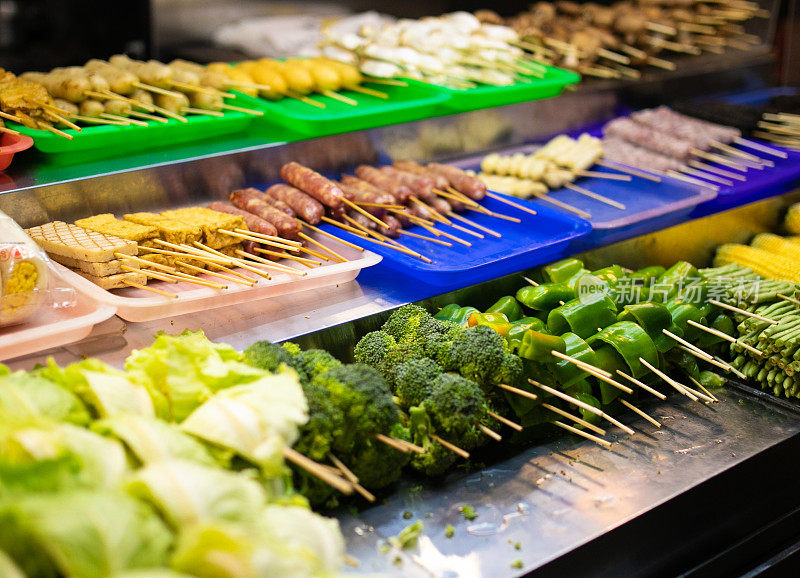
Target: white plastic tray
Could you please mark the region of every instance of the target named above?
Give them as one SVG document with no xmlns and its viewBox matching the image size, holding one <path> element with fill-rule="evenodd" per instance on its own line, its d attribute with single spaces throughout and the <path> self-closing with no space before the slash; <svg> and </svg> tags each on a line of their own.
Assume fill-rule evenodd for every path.
<svg viewBox="0 0 800 578">
<path fill-rule="evenodd" d="M 342 263 L 327 262 L 321 266 L 310 269 L 296 262 L 285 260 L 279 261 L 307 274 L 302 277 L 265 269 L 272 278 L 268 280 L 242 269 L 237 270 L 259 281 L 252 287 L 240 284 L 230 283 L 208 275 L 199 275 L 200 278 L 228 285 L 227 289 L 221 290 L 185 283 L 172 284 L 160 281 L 149 281 L 148 286 L 175 293 L 180 297 L 173 299 L 164 297 L 142 289 L 130 288 L 107 291 L 68 269 L 55 263 L 64 277 L 81 292 L 100 303 L 113 307 L 117 315 L 128 321 L 139 322 L 148 321 L 279 296 L 289 293 L 321 288 L 354 280 L 362 268 L 377 264 L 381 260 L 380 256 L 367 250 L 361 252 L 319 235 L 314 235 L 315 240 L 330 247 L 349 261 Z"/>
<path fill-rule="evenodd" d="M 44 304 L 29 320 L 21 324 L 0 328 L 0 362 L 40 351 L 73 343 L 87 337 L 95 325 L 112 317 L 115 313 L 114 307 L 92 299 L 86 295 L 76 291 L 75 306 L 55 309 Z M 70 288 L 69 283 L 59 277 L 61 270 L 53 267 L 58 265 L 51 263 L 51 274 L 50 289 L 62 290 Z"/>
</svg>

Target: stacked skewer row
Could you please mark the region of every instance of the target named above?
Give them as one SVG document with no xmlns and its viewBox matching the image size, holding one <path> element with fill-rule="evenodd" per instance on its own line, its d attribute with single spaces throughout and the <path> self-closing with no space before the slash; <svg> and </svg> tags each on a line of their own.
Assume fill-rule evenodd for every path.
<svg viewBox="0 0 800 578">
<path fill-rule="evenodd" d="M 33 129 L 47 130 L 71 140 L 74 136 L 61 129 L 83 130 L 81 125 L 147 126 L 149 122 L 167 123 L 171 119 L 187 123 L 187 115 L 223 116 L 227 110 L 263 117 L 262 111 L 230 104 L 238 96 L 230 90 L 271 100 L 294 98 L 316 108 L 326 108 L 325 104 L 306 95 L 318 93 L 355 107 L 359 102 L 336 91 L 346 90 L 386 99 L 389 94 L 360 85 L 373 81 L 366 78 L 353 66 L 323 58 L 282 61 L 267 59 L 236 64 L 216 63 L 206 66 L 181 60 L 165 64 L 153 60 L 146 62 L 134 60 L 124 55 L 114 55 L 107 61 L 92 59 L 83 66 L 58 68 L 48 73 L 27 72 L 17 76 L 0 69 L 0 118 L 13 121 Z M 0 125 L 0 132 L 16 133 L 13 129 Z M 392 84 L 406 84 L 399 81 L 387 81 Z"/>
<path fill-rule="evenodd" d="M 489 9 L 476 12 L 478 19 L 485 24 L 506 25 L 514 30 L 523 46 L 541 62 L 577 71 L 584 75 L 602 78 L 639 78 L 641 67 L 655 67 L 670 70 L 676 69 L 675 61 L 663 58 L 664 53 L 698 55 L 704 52 L 723 53 L 727 47 L 745 51 L 760 43 L 760 38 L 744 31 L 743 23 L 757 17 L 768 17 L 769 13 L 753 2 L 733 0 L 673 2 L 619 2 L 606 6 L 590 2 L 582 4 L 566 0 L 554 2 L 536 2 L 527 11 L 505 19 Z"/>
</svg>

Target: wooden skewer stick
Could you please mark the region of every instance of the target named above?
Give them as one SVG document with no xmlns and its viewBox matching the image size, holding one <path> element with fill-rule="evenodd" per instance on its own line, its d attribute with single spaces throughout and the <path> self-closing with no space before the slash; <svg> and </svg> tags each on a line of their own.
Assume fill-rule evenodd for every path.
<svg viewBox="0 0 800 578">
<path fill-rule="evenodd" d="M 691 167 L 696 168 L 708 173 L 712 173 L 731 179 L 746 182 L 747 178 L 745 176 L 718 168 L 696 160 L 689 160 L 687 164 Z"/>
<path fill-rule="evenodd" d="M 537 215 L 536 211 L 532 209 L 519 204 L 493 192 L 487 190 L 486 196 L 493 199 L 504 203 L 508 205 L 533 215 Z"/>
<path fill-rule="evenodd" d="M 301 232 L 297 235 L 301 238 L 325 251 L 333 256 L 334 260 L 341 262 L 346 262 L 347 260 L 345 257 L 307 235 Z"/>
<path fill-rule="evenodd" d="M 677 171 L 670 169 L 665 174 L 670 177 L 686 182 L 711 189 L 717 193 L 720 189 L 719 185 L 714 185 L 702 180 L 688 176 Z"/>
<path fill-rule="evenodd" d="M 602 375 L 606 377 L 612 377 L 611 373 L 607 371 L 587 363 L 565 354 L 555 350 L 551 350 L 552 355 L 577 366 L 581 368 L 591 369 L 594 373 Z"/>
<path fill-rule="evenodd" d="M 404 229 L 399 229 L 398 232 L 399 234 L 404 235 L 434 243 L 445 246 L 450 247 L 454 245 L 448 242 L 418 234 L 403 230 Z"/>
<path fill-rule="evenodd" d="M 224 103 L 216 105 L 221 109 L 234 111 L 257 116 L 262 116 L 264 115 L 263 111 L 252 109 L 245 108 Z"/>
<path fill-rule="evenodd" d="M 762 352 L 756 348 L 749 345 L 723 332 L 701 324 L 689 319 L 687 323 L 692 326 L 730 342 L 736 344 L 753 353 L 759 356 L 763 356 Z"/>
<path fill-rule="evenodd" d="M 553 424 L 574 434 L 578 435 L 594 442 L 603 447 L 607 449 L 611 449 L 611 443 L 608 441 L 578 429 L 574 427 L 564 423 L 557 420 L 552 422 Z"/>
<path fill-rule="evenodd" d="M 592 219 L 592 214 L 572 206 L 556 199 L 551 198 L 547 193 L 533 193 L 534 196 L 540 200 L 551 204 L 586 219 Z"/>
<path fill-rule="evenodd" d="M 157 112 L 162 115 L 169 117 L 184 123 L 187 123 L 188 121 L 185 117 L 179 114 L 164 108 L 154 105 L 153 107 L 155 112 Z"/>
<path fill-rule="evenodd" d="M 534 400 L 538 399 L 538 395 L 516 387 L 500 383 L 501 384 L 497 384 L 497 387 L 516 394 L 526 398 Z"/>
<path fill-rule="evenodd" d="M 212 253 L 210 251 L 205 251 L 186 245 L 177 245 L 158 239 L 154 239 L 153 241 L 158 244 L 172 249 L 180 256 L 185 257 L 188 252 L 192 258 L 198 257 L 212 259 L 219 263 L 227 264 L 228 265 L 232 264 L 235 260 L 221 253 Z M 156 248 L 148 247 L 142 247 L 138 247 L 143 250 L 151 250 Z M 160 253 L 165 250 L 154 250 Z"/>
<path fill-rule="evenodd" d="M 161 249 L 154 247 L 147 247 L 139 246 L 139 251 L 146 251 L 166 255 L 174 256 L 182 258 L 189 258 L 199 260 L 208 263 L 216 263 L 229 264 L 231 259 L 225 258 L 225 259 L 214 257 L 201 256 L 183 251 L 183 252 Z M 146 261 L 152 265 L 153 263 L 149 261 Z"/>
<path fill-rule="evenodd" d="M 100 117 L 104 118 L 117 121 L 144 127 L 149 126 L 146 122 L 139 120 L 125 117 L 108 113 L 102 113 Z"/>
<path fill-rule="evenodd" d="M 427 230 L 434 233 L 438 233 L 437 237 L 438 236 L 443 236 L 459 243 L 463 245 L 468 247 L 472 247 L 472 243 L 458 237 L 449 233 L 439 230 L 435 230 L 432 226 L 424 225 L 419 225 Z"/>
<path fill-rule="evenodd" d="M 655 426 L 661 428 L 662 424 L 652 417 L 643 411 L 626 400 L 620 398 L 620 402 L 628 408 L 635 412 L 637 414 L 642 417 Z"/>
<path fill-rule="evenodd" d="M 723 143 L 716 141 L 712 141 L 711 146 L 731 155 L 736 156 L 757 163 L 772 167 L 774 166 L 774 162 L 740 150 Z"/>
<path fill-rule="evenodd" d="M 240 250 L 235 250 L 236 254 L 246 259 L 254 261 L 260 266 L 266 268 L 275 270 L 298 276 L 304 276 L 308 275 L 305 271 L 301 271 L 288 266 L 277 263 Z"/>
<path fill-rule="evenodd" d="M 124 254 L 115 251 L 114 256 L 124 261 L 128 260 L 136 262 L 149 267 L 171 273 L 176 270 L 172 267 L 168 266 L 141 258 L 137 256 Z"/>
<path fill-rule="evenodd" d="M 748 168 L 742 164 L 733 161 L 723 156 L 706 152 L 693 147 L 689 152 L 697 156 L 729 167 L 742 172 L 747 172 Z"/>
<path fill-rule="evenodd" d="M 738 313 L 742 315 L 756 319 L 777 326 L 778 322 L 763 316 L 755 314 L 731 305 L 726 304 L 716 300 L 709 300 L 708 302 L 713 305 Z"/>
<path fill-rule="evenodd" d="M 139 269 L 125 265 L 121 265 L 120 269 L 127 272 L 140 274 L 170 283 L 177 284 L 180 280 L 169 273 L 146 269 Z"/>
<path fill-rule="evenodd" d="M 600 409 L 579 400 L 554 388 L 545 385 L 531 379 L 527 379 L 530 383 L 542 389 L 547 392 L 601 417 L 631 435 L 635 434 L 634 430 L 620 422 Z"/>
<path fill-rule="evenodd" d="M 784 152 L 771 147 L 766 146 L 757 142 L 739 137 L 734 138 L 734 142 L 740 145 L 768 154 L 784 159 L 788 158 L 788 154 Z"/>
<path fill-rule="evenodd" d="M 184 282 L 222 290 L 228 286 L 196 278 L 190 275 L 186 275 L 181 273 L 176 270 L 169 272 L 156 271 L 148 269 L 137 269 L 123 265 L 120 268 L 127 271 L 136 272 L 161 280 L 173 283 Z"/>
<path fill-rule="evenodd" d="M 213 268 L 227 273 L 232 276 L 238 277 L 244 280 L 257 284 L 258 280 L 233 270 L 227 267 L 211 262 L 207 262 L 208 266 Z"/>
<path fill-rule="evenodd" d="M 376 84 L 382 84 L 391 86 L 406 87 L 408 86 L 408 83 L 404 81 L 395 79 L 385 78 L 366 77 L 363 81 Z"/>
<path fill-rule="evenodd" d="M 465 233 L 480 239 L 485 239 L 485 235 L 482 234 L 457 224 L 451 222 L 449 226 L 457 230 Z"/>
<path fill-rule="evenodd" d="M 254 250 L 257 252 L 262 254 L 275 256 L 296 261 L 308 266 L 318 266 L 322 263 L 310 259 L 287 254 L 289 253 L 272 251 L 256 247 Z M 324 260 L 329 261 L 326 257 Z"/>
<path fill-rule="evenodd" d="M 501 238 L 503 236 L 501 234 L 489 228 L 479 224 L 452 211 L 448 213 L 449 217 L 456 219 L 497 238 Z"/>
<path fill-rule="evenodd" d="M 298 251 L 301 245 L 281 238 L 280 241 L 274 241 L 270 236 L 239 229 L 232 231 L 225 229 L 218 229 L 218 232 L 237 238 L 253 241 L 257 243 L 275 247 L 281 249 L 294 252 Z"/>
<path fill-rule="evenodd" d="M 17 136 L 21 134 L 20 132 L 6 127 L 0 126 L 0 133 L 12 134 L 13 135 Z"/>
<path fill-rule="evenodd" d="M 717 183 L 728 186 L 732 186 L 734 185 L 733 181 L 725 179 L 721 177 L 715 175 L 709 174 L 703 172 L 689 167 L 685 165 L 682 165 L 679 170 L 686 174 Z"/>
<path fill-rule="evenodd" d="M 399 451 L 403 453 L 407 453 L 411 451 L 409 447 L 401 442 L 401 440 L 397 440 L 394 438 L 379 433 L 375 434 L 375 438 L 385 444 L 390 446 Z"/>
<path fill-rule="evenodd" d="M 479 429 L 485 434 L 491 438 L 498 442 L 502 441 L 502 436 L 498 433 L 493 430 L 482 424 L 478 424 Z"/>
<path fill-rule="evenodd" d="M 302 243 L 298 241 L 293 240 L 284 238 L 279 236 L 268 235 L 252 231 L 245 229 L 234 229 L 234 231 L 243 234 L 247 234 L 256 237 L 260 239 L 272 241 L 277 242 L 283 245 L 287 245 L 297 247 L 302 247 Z"/>
<path fill-rule="evenodd" d="M 376 203 L 364 202 L 358 202 L 357 204 L 362 207 L 370 207 L 390 209 L 394 209 L 400 211 L 406 210 L 405 205 L 391 204 Z"/>
<path fill-rule="evenodd" d="M 708 360 L 712 360 L 714 358 L 710 354 L 704 351 L 690 342 L 684 339 L 664 328 L 661 333 L 663 333 L 672 339 L 693 351 L 695 356 Z"/>
<path fill-rule="evenodd" d="M 414 256 L 420 255 L 393 244 L 376 239 L 370 237 L 361 231 L 345 224 L 326 217 L 321 217 L 324 221 L 329 223 L 344 230 L 358 235 L 365 240 L 379 245 L 388 248 L 407 254 Z M 427 257 L 421 256 L 421 258 L 430 262 Z"/>
<path fill-rule="evenodd" d="M 327 109 L 327 104 L 312 99 L 306 96 L 290 90 L 286 90 L 283 94 L 288 97 L 298 100 L 306 104 L 322 109 Z"/>
<path fill-rule="evenodd" d="M 415 196 L 411 196 L 410 199 L 411 201 L 429 211 L 434 217 L 436 221 L 451 225 L 451 221 L 445 217 L 437 210 L 431 206 L 425 203 Z"/>
<path fill-rule="evenodd" d="M 161 94 L 166 96 L 170 96 L 174 98 L 180 98 L 184 95 L 182 93 L 165 89 L 147 84 L 137 81 L 132 83 L 135 87 L 143 89 L 147 91 Z"/>
<path fill-rule="evenodd" d="M 470 455 L 468 452 L 434 434 L 430 434 L 430 438 L 438 443 L 447 449 L 455 453 L 464 459 L 469 459 Z"/>
<path fill-rule="evenodd" d="M 197 284 L 216 289 L 223 290 L 228 288 L 228 286 L 223 284 L 218 283 L 197 278 L 196 276 L 181 272 L 176 270 L 176 272 L 172 274 L 180 280 L 178 281 L 185 281 L 193 284 Z"/>
<path fill-rule="evenodd" d="M 584 188 L 573 184 L 574 183 L 565 183 L 564 187 L 568 189 L 593 199 L 603 203 L 621 210 L 625 210 L 626 209 L 625 205 L 602 195 L 595 193 Z"/>
<path fill-rule="evenodd" d="M 122 281 L 127 285 L 135 288 L 145 290 L 172 299 L 176 299 L 179 297 L 177 294 L 144 285 L 128 280 Z"/>
<path fill-rule="evenodd" d="M 349 495 L 353 493 L 353 487 L 350 482 L 332 473 L 322 465 L 310 459 L 304 455 L 287 446 L 283 448 L 283 454 L 286 460 L 291 462 L 310 473 L 344 494 Z"/>
<path fill-rule="evenodd" d="M 73 136 L 66 133 L 62 131 L 47 123 L 39 122 L 38 125 L 41 129 L 51 132 L 69 140 L 73 140 Z"/>
<path fill-rule="evenodd" d="M 662 179 L 658 176 L 647 173 L 647 172 L 624 166 L 609 160 L 601 160 L 596 162 L 597 165 L 631 175 L 655 182 L 661 182 Z"/>
<path fill-rule="evenodd" d="M 647 362 L 647 361 L 640 357 L 640 362 L 680 393 L 687 396 L 694 401 L 699 401 L 699 398 L 692 393 L 684 386 Z"/>
<path fill-rule="evenodd" d="M 204 115 L 209 116 L 219 117 L 223 117 L 224 113 L 220 111 L 216 111 L 196 108 L 197 107 L 184 107 L 181 112 L 185 115 L 186 114 Z"/>
<path fill-rule="evenodd" d="M 342 198 L 342 202 L 354 210 L 358 212 L 379 226 L 385 229 L 388 229 L 388 225 L 367 211 L 362 208 L 357 204 L 345 198 Z"/>
<path fill-rule="evenodd" d="M 388 99 L 389 95 L 387 93 L 357 85 L 352 85 L 345 87 L 348 90 L 358 92 L 379 98 L 384 99 Z"/>
<path fill-rule="evenodd" d="M 786 296 L 782 294 L 777 294 L 776 296 L 781 299 L 787 301 L 800 305 L 800 300 L 797 299 L 792 297 Z"/>
<path fill-rule="evenodd" d="M 494 419 L 503 424 L 517 431 L 523 431 L 523 426 L 504 417 L 492 411 L 488 411 L 487 414 Z"/>
<path fill-rule="evenodd" d="M 455 200 L 459 201 L 467 206 L 476 208 L 480 207 L 479 203 L 467 197 L 452 187 L 448 186 L 447 189 L 448 192 L 442 191 L 438 189 L 432 189 L 436 194 L 447 199 Z"/>
<path fill-rule="evenodd" d="M 49 110 L 45 110 L 45 114 L 46 114 L 57 121 L 62 123 L 72 129 L 78 132 L 82 132 L 82 128 L 69 120 L 58 114 Z M 53 108 L 56 110 L 61 110 L 54 107 L 48 107 L 48 108 Z"/>
<path fill-rule="evenodd" d="M 328 456 L 331 461 L 338 470 L 340 470 L 343 476 L 349 481 L 354 484 L 359 483 L 359 478 L 340 460 L 333 454 L 329 452 Z"/>
<path fill-rule="evenodd" d="M 126 121 L 125 122 L 107 119 L 107 118 L 90 117 L 79 115 L 72 115 L 70 118 L 77 121 L 85 123 L 98 124 L 108 125 L 123 126 L 127 126 L 131 123 Z"/>
<path fill-rule="evenodd" d="M 22 118 L 18 116 L 12 115 L 8 113 L 1 111 L 0 112 L 0 118 L 4 118 L 18 123 L 21 124 L 24 122 Z"/>
<path fill-rule="evenodd" d="M 269 280 L 271 278 L 268 273 L 256 267 L 245 262 L 244 260 L 236 258 L 229 258 L 232 264 L 236 266 L 250 271 Z M 209 247 L 197 241 L 193 243 L 194 247 L 186 246 L 189 250 L 195 248 L 200 249 L 207 254 L 215 255 L 223 257 L 227 257 L 224 254 Z"/>
<path fill-rule="evenodd" d="M 616 373 L 621 376 L 657 397 L 662 400 L 666 400 L 666 396 L 660 392 L 652 388 L 646 384 L 635 378 L 625 373 L 620 370 L 617 370 Z"/>
<path fill-rule="evenodd" d="M 204 274 L 231 282 L 252 287 L 256 283 L 253 281 L 249 281 L 249 282 L 239 278 L 209 271 L 182 261 L 176 261 L 176 265 L 180 265 L 193 271 Z"/>
<path fill-rule="evenodd" d="M 606 435 L 607 431 L 589 422 L 578 416 L 576 416 L 562 409 L 547 403 L 542 403 L 541 406 L 552 411 L 563 417 L 565 417 L 582 426 L 592 430 L 601 435 Z"/>
<path fill-rule="evenodd" d="M 324 90 L 319 92 L 328 97 L 349 105 L 352 106 L 356 106 L 360 103 L 354 99 L 350 98 L 331 90 Z"/>
<path fill-rule="evenodd" d="M 573 173 L 577 176 L 619 181 L 631 182 L 632 178 L 631 175 L 625 174 L 614 174 L 588 170 L 578 170 Z"/>
<path fill-rule="evenodd" d="M 531 285 L 534 286 L 539 286 L 539 284 L 528 277 L 524 276 L 521 276 L 523 279 Z"/>
<path fill-rule="evenodd" d="M 148 114 L 143 112 L 135 111 L 131 111 L 128 115 L 138 118 L 146 119 L 164 124 L 168 123 L 168 120 L 165 118 L 160 116 Z"/>
<path fill-rule="evenodd" d="M 687 373 L 687 377 L 702 391 L 709 396 L 716 402 L 719 402 L 719 399 L 715 396 L 698 381 L 693 377 Z"/>
</svg>

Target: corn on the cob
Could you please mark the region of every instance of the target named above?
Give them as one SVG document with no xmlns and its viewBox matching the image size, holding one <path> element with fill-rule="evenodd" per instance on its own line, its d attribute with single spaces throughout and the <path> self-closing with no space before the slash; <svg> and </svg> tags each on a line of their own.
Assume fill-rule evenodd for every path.
<svg viewBox="0 0 800 578">
<path fill-rule="evenodd" d="M 757 234 L 751 242 L 751 246 L 757 249 L 761 249 L 777 255 L 789 258 L 795 261 L 800 261 L 800 244 L 791 241 L 786 238 L 770 233 Z"/>
<path fill-rule="evenodd" d="M 789 208 L 785 218 L 785 225 L 787 230 L 791 233 L 796 234 L 800 234 L 800 203 L 796 203 L 789 207 Z"/>
<path fill-rule="evenodd" d="M 800 282 L 800 263 L 791 258 L 749 246 L 737 244 L 725 244 L 720 247 L 715 258 L 714 265 L 719 266 L 734 263 L 749 268 L 758 274 L 771 279 L 790 281 L 796 283 Z"/>
</svg>

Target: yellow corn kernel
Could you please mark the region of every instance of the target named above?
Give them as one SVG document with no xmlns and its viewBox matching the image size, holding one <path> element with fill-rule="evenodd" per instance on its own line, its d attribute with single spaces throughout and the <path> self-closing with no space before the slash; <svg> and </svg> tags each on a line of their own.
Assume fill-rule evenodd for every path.
<svg viewBox="0 0 800 578">
<path fill-rule="evenodd" d="M 788 281 L 796 283 L 800 282 L 800 265 L 794 259 L 745 245 L 733 244 L 726 244 L 719 248 L 714 261 L 715 267 L 733 263 L 749 268 L 761 276 L 772 279 Z"/>
<path fill-rule="evenodd" d="M 785 217 L 785 225 L 787 230 L 791 233 L 796 234 L 800 234 L 800 203 L 797 203 L 790 206 Z"/>
<path fill-rule="evenodd" d="M 765 250 L 769 252 L 796 260 L 800 260 L 800 245 L 785 238 L 771 233 L 763 233 L 755 236 L 750 245 L 755 248 Z"/>
</svg>

